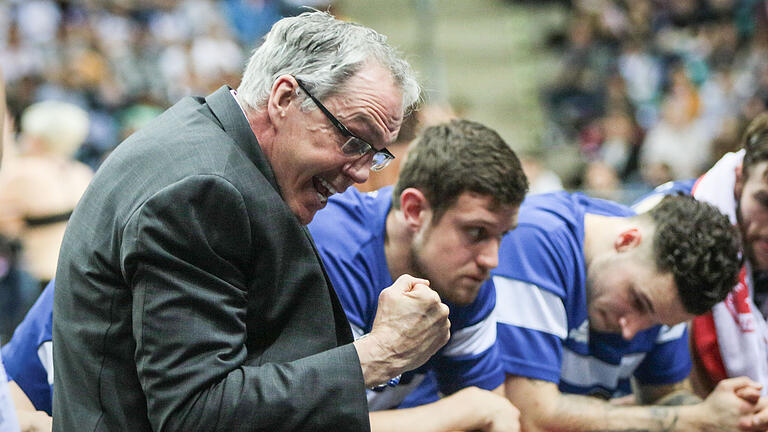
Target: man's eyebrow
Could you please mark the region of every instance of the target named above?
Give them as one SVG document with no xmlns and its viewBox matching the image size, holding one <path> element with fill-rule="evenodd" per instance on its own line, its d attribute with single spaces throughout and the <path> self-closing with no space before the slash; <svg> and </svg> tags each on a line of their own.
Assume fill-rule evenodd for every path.
<svg viewBox="0 0 768 432">
<path fill-rule="evenodd" d="M 652 303 L 649 299 L 645 293 L 641 293 L 635 290 L 636 295 L 637 295 L 640 300 L 650 312 L 655 313 L 655 309 Z"/>
</svg>

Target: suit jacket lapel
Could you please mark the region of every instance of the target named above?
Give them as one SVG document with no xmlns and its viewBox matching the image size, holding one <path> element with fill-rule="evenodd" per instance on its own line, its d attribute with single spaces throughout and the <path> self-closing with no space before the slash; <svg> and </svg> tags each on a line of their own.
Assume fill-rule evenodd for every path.
<svg viewBox="0 0 768 432">
<path fill-rule="evenodd" d="M 231 88 L 226 84 L 205 98 L 207 104 L 214 115 L 218 119 L 226 133 L 233 139 L 236 144 L 258 168 L 273 187 L 282 197 L 282 194 L 275 177 L 271 165 L 263 153 L 255 135 L 252 130 L 240 107 L 230 92 Z"/>
</svg>

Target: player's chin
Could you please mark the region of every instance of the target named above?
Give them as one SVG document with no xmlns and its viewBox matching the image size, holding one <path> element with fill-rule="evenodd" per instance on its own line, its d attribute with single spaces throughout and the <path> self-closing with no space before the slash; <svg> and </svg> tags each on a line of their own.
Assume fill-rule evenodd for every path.
<svg viewBox="0 0 768 432">
<path fill-rule="evenodd" d="M 289 201 L 289 206 L 293 212 L 302 224 L 305 225 L 309 224 L 313 219 L 316 213 L 324 208 L 328 200 L 313 191 L 306 191 L 306 192 Z"/>
<path fill-rule="evenodd" d="M 475 301 L 482 283 L 470 278 L 464 278 L 461 282 L 456 284 L 457 288 L 454 293 L 452 303 L 461 306 L 468 305 Z"/>
</svg>

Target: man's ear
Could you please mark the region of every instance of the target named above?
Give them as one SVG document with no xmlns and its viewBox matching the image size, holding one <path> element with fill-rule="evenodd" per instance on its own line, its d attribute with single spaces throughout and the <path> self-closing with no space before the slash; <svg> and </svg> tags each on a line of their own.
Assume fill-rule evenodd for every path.
<svg viewBox="0 0 768 432">
<path fill-rule="evenodd" d="M 426 224 L 431 216 L 431 208 L 425 196 L 419 189 L 413 188 L 407 188 L 400 194 L 400 209 L 408 229 L 413 232 L 417 232 Z"/>
<path fill-rule="evenodd" d="M 741 197 L 744 185 L 745 180 L 743 172 L 743 168 L 742 163 L 735 168 L 735 177 L 734 196 L 737 203 L 739 202 Z"/>
<path fill-rule="evenodd" d="M 639 228 L 634 227 L 626 229 L 619 233 L 614 242 L 614 247 L 617 252 L 625 252 L 635 248 L 641 244 L 642 240 L 642 235 Z"/>
<path fill-rule="evenodd" d="M 276 79 L 272 86 L 267 103 L 267 110 L 270 121 L 274 126 L 281 123 L 286 116 L 290 105 L 295 100 L 296 92 L 298 88 L 298 84 L 295 79 L 290 75 L 282 75 Z"/>
</svg>

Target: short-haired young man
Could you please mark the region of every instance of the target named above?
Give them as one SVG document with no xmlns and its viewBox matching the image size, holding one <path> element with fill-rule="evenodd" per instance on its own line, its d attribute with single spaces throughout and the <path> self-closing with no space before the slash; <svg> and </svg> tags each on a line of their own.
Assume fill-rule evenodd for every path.
<svg viewBox="0 0 768 432">
<path fill-rule="evenodd" d="M 637 215 L 628 207 L 578 194 L 558 193 L 530 196 L 521 206 L 518 228 L 504 238 L 500 251 L 500 264 L 491 277 L 497 291 L 498 339 L 504 367 L 508 375 L 505 393 L 520 410 L 523 431 L 585 431 L 630 430 L 657 431 L 736 430 L 740 417 L 753 411 L 760 394 L 756 384 L 745 378 L 726 381 L 702 403 L 685 385 L 690 366 L 684 322 L 723 299 L 734 283 L 740 265 L 738 236 L 726 217 L 711 206 L 688 197 L 669 197 L 650 212 Z M 630 393 L 630 379 L 635 378 L 638 404 L 647 405 L 694 403 L 683 407 L 616 406 L 605 400 Z"/>
<path fill-rule="evenodd" d="M 430 280 L 430 285 L 450 307 L 451 337 L 448 343 L 421 368 L 404 373 L 397 386 L 368 390 L 372 431 L 517 430 L 517 411 L 501 394 L 504 375 L 499 366 L 495 342 L 495 322 L 491 314 L 496 299 L 491 287 L 481 287 L 497 263 L 498 248 L 503 234 L 515 228 L 518 208 L 529 186 L 516 155 L 494 130 L 464 119 L 427 128 L 410 148 L 396 185 L 365 194 L 350 188 L 346 193 L 330 198 L 326 209 L 317 215 L 309 227 L 356 336 L 360 337 L 371 331 L 376 313 L 376 298 L 400 274 L 406 273 Z M 422 406 L 399 410 L 424 401 L 413 393 L 427 374 L 434 374 L 441 390 L 447 397 Z"/>
</svg>

